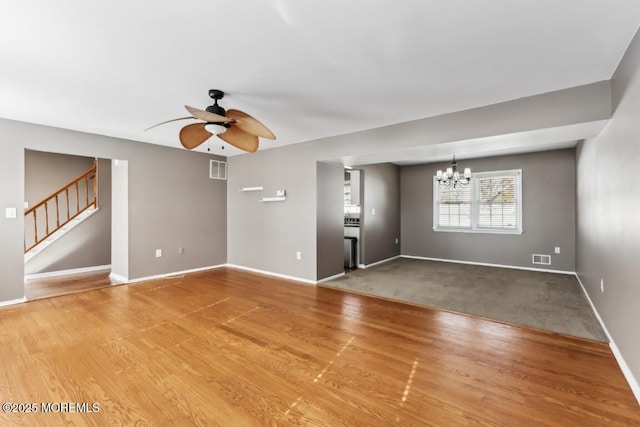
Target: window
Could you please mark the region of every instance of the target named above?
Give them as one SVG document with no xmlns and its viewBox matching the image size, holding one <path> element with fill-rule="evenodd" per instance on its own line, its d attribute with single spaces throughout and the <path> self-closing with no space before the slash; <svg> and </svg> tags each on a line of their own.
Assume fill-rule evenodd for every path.
<svg viewBox="0 0 640 427">
<path fill-rule="evenodd" d="M 481 232 L 488 233 L 511 233 L 518 234 L 522 233 L 521 184 L 521 170 L 511 170 L 477 173 L 472 174 L 471 184 L 465 187 L 447 188 L 439 186 L 434 176 L 434 230 L 439 231 Z"/>
<path fill-rule="evenodd" d="M 449 228 L 469 228 L 471 225 L 471 192 L 470 186 L 451 188 L 450 189 L 442 188 L 436 182 L 435 189 L 439 194 L 437 205 L 437 226 Z"/>
</svg>

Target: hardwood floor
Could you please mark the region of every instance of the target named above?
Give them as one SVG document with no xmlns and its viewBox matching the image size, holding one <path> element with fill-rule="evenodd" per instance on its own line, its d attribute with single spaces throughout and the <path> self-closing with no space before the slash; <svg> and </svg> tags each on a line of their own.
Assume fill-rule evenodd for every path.
<svg viewBox="0 0 640 427">
<path fill-rule="evenodd" d="M 109 288 L 0 308 L 0 401 L 26 404 L 38 413 L 0 413 L 0 425 L 238 425 L 314 425 L 318 426 L 363 425 L 486 425 L 541 426 L 640 425 L 640 409 L 607 344 L 508 325 L 462 315 L 303 284 L 227 268 Z M 71 402 L 88 406 L 73 406 L 76 412 L 65 412 Z M 78 408 L 100 410 L 84 414 Z"/>
<path fill-rule="evenodd" d="M 25 296 L 27 300 L 31 301 L 39 299 L 52 297 L 93 290 L 113 285 L 119 283 L 109 278 L 110 270 L 102 270 L 104 271 L 88 272 L 79 274 L 63 275 L 51 277 L 34 279 L 25 279 Z"/>
</svg>

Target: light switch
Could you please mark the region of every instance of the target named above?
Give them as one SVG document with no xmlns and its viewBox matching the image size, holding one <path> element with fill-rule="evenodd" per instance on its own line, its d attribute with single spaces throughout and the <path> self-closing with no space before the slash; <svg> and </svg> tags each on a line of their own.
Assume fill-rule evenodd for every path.
<svg viewBox="0 0 640 427">
<path fill-rule="evenodd" d="M 17 216 L 17 209 L 15 208 L 6 208 L 6 218 L 11 219 L 15 219 Z"/>
</svg>

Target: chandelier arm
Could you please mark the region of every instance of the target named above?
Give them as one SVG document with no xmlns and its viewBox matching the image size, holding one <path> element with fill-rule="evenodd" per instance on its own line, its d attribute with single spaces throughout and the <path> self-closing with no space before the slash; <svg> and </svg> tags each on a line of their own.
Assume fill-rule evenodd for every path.
<svg viewBox="0 0 640 427">
<path fill-rule="evenodd" d="M 446 168 L 444 171 L 440 170 L 437 171 L 436 178 L 438 184 L 446 188 L 455 188 L 459 185 L 460 187 L 469 186 L 471 179 L 471 169 L 466 167 L 461 175 L 457 170 L 457 163 L 454 154 L 450 167 Z"/>
</svg>

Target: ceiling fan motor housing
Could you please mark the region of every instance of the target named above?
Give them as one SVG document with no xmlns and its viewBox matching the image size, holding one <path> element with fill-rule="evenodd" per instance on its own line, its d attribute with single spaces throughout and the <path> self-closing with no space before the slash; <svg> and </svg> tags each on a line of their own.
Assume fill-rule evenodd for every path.
<svg viewBox="0 0 640 427">
<path fill-rule="evenodd" d="M 214 104 L 206 108 L 206 111 L 217 115 L 226 116 L 226 110 L 218 105 L 218 101 L 224 97 L 224 92 L 220 90 L 214 89 L 209 89 L 209 96 L 214 100 Z"/>
<path fill-rule="evenodd" d="M 226 116 L 226 110 L 222 107 L 217 104 L 217 99 L 215 104 L 206 107 L 206 111 L 215 114 L 222 116 Z"/>
</svg>

